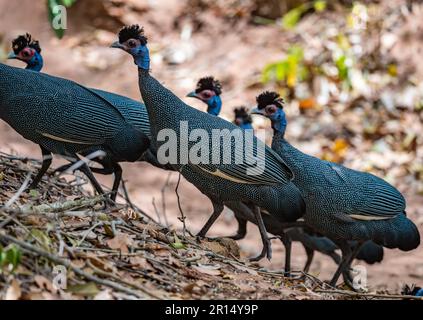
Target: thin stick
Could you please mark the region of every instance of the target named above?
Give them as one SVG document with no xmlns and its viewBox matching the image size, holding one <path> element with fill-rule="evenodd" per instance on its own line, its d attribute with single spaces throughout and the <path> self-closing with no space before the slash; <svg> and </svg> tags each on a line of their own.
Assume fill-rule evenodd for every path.
<svg viewBox="0 0 423 320">
<path fill-rule="evenodd" d="M 21 195 L 26 189 L 29 183 L 31 177 L 31 173 L 28 173 L 25 179 L 25 180 L 19 189 L 9 201 L 5 204 L 4 209 L 8 209 L 9 208 L 18 200 Z"/>
<path fill-rule="evenodd" d="M 182 208 L 180 199 L 179 192 L 178 192 L 181 179 L 181 173 L 179 173 L 177 184 L 175 190 L 175 191 L 177 198 L 178 206 L 181 216 L 177 218 L 182 222 L 183 226 L 183 233 L 184 239 L 186 236 L 186 229 L 187 231 L 186 224 L 186 217 L 184 213 Z"/>
<path fill-rule="evenodd" d="M 342 290 L 330 290 L 316 289 L 315 292 L 322 293 L 339 294 L 352 296 L 357 297 L 372 297 L 377 298 L 398 299 L 406 299 L 423 300 L 423 297 L 414 296 L 410 295 L 402 295 L 394 294 L 396 295 L 382 294 L 362 293 L 355 292 Z"/>
<path fill-rule="evenodd" d="M 171 175 L 172 177 L 172 172 L 169 172 L 167 179 L 165 184 L 161 190 L 162 202 L 162 211 L 164 218 L 166 226 L 167 227 L 169 227 L 169 222 L 167 217 L 166 206 L 166 189 L 168 188 L 170 181 Z"/>
<path fill-rule="evenodd" d="M 33 253 L 41 256 L 59 265 L 62 265 L 72 270 L 76 274 L 88 280 L 113 289 L 119 291 L 123 292 L 141 299 L 146 297 L 133 290 L 108 280 L 102 279 L 85 272 L 81 269 L 76 267 L 69 261 L 47 252 L 28 243 L 19 240 L 15 238 L 0 232 L 0 237 L 3 241 L 12 242 L 18 245 L 24 249 Z"/>
<path fill-rule="evenodd" d="M 129 282 L 116 275 L 112 273 L 106 272 L 97 268 L 88 260 L 87 262 L 88 266 L 94 270 L 94 272 L 102 276 L 109 277 L 115 280 L 120 282 L 125 285 L 130 286 L 148 295 L 153 298 L 159 300 L 163 300 L 160 297 L 148 291 L 144 288 L 140 286 L 133 282 Z"/>
</svg>

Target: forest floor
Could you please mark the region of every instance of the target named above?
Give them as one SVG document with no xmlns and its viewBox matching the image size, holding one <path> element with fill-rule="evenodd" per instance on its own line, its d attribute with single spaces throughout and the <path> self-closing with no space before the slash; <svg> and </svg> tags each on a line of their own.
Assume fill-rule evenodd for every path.
<svg viewBox="0 0 423 320">
<path fill-rule="evenodd" d="M 211 74 L 223 82 L 223 117 L 232 119 L 232 107 L 240 105 L 254 106 L 254 97 L 264 89 L 274 89 L 274 84 L 261 85 L 262 70 L 268 63 L 281 60 L 291 44 L 298 43 L 308 48 L 310 62 L 325 54 L 332 42 L 326 39 L 333 30 L 345 27 L 345 19 L 330 12 L 305 17 L 299 24 L 296 32 L 283 32 L 278 24 L 254 25 L 243 19 L 235 20 L 217 8 L 197 8 L 195 19 L 185 5 L 187 1 L 126 1 L 139 6 L 128 9 L 127 5 L 110 9 L 100 16 L 92 15 L 90 8 L 71 8 L 68 35 L 62 40 L 56 39 L 50 30 L 43 3 L 24 0 L 18 3 L 0 2 L 0 35 L 5 50 L 9 50 L 10 40 L 19 33 L 30 32 L 41 42 L 45 59 L 44 72 L 74 80 L 89 86 L 107 90 L 138 99 L 137 74 L 131 59 L 124 54 L 108 48 L 122 23 L 139 23 L 145 26 L 153 54 L 152 68 L 154 75 L 181 97 L 194 89 L 198 78 Z M 102 277 L 101 270 L 129 280 L 133 277 L 155 295 L 162 297 L 199 297 L 204 289 L 213 297 L 302 298 L 337 298 L 345 295 L 323 296 L 315 291 L 321 284 L 314 277 L 327 281 L 336 267 L 330 258 L 317 254 L 311 269 L 311 281 L 279 279 L 277 275 L 260 273 L 258 267 L 254 265 L 239 269 L 235 259 L 222 253 L 231 263 L 216 255 L 208 254 L 190 243 L 183 243 L 185 249 L 173 249 L 176 229 L 180 241 L 182 226 L 175 188 L 179 175 L 165 173 L 145 163 L 124 165 L 124 173 L 131 200 L 145 212 L 166 227 L 165 231 L 156 225 L 145 227 L 145 221 L 126 217 L 131 210 L 126 208 L 111 213 L 111 218 L 100 225 L 90 217 L 40 217 L 8 224 L 9 228 L 26 228 L 32 224 L 52 241 L 57 241 L 53 226 L 65 223 L 66 219 L 75 220 L 82 226 L 70 224 L 71 239 L 80 241 L 89 229 L 92 239 L 86 235 L 89 245 L 105 249 L 94 252 L 91 262 L 77 253 L 72 257 L 77 268 L 96 274 L 91 265 L 97 266 L 97 277 Z M 378 70 L 371 81 L 357 84 L 357 90 L 383 83 L 384 87 L 378 87 L 370 93 L 344 95 L 316 80 L 316 90 L 332 92 L 326 106 L 308 106 L 307 99 L 292 98 L 286 108 L 290 122 L 287 134 L 294 145 L 313 155 L 343 163 L 352 168 L 370 171 L 390 181 L 405 194 L 408 216 L 423 230 L 423 187 L 422 112 L 414 108 L 413 102 L 423 75 L 417 59 L 420 48 L 415 24 L 421 24 L 420 13 L 416 12 L 405 18 L 398 16 L 387 5 L 378 9 L 388 25 L 392 19 L 396 32 L 387 27 L 376 36 L 369 32 L 366 51 L 377 52 L 372 45 L 382 38 L 387 42 L 395 36 L 397 40 L 389 52 L 373 60 L 397 61 L 396 78 L 387 82 Z M 423 249 L 405 253 L 395 250 L 386 250 L 382 264 L 366 266 L 370 291 L 400 293 L 403 284 L 423 283 Z M 207 219 L 212 209 L 208 199 L 182 178 L 179 192 L 188 230 L 195 234 Z M 38 158 L 38 147 L 22 138 L 2 121 L 0 127 L 1 151 L 24 157 Z M 36 195 L 38 203 L 86 199 L 93 191 L 85 184 L 81 190 L 66 186 L 61 192 L 54 187 Z M 262 249 L 256 226 L 249 225 L 247 238 L 238 242 L 240 259 L 255 255 Z M 21 294 L 29 294 L 31 286 L 40 287 L 39 293 L 57 297 L 57 291 L 42 289 L 53 281 L 38 264 L 34 266 L 32 260 L 23 271 L 36 270 L 40 273 L 39 283 L 23 282 Z M 209 233 L 212 238 L 235 234 L 236 224 L 231 212 L 226 209 L 223 215 Z M 261 261 L 259 267 L 274 271 L 282 270 L 284 253 L 282 245 L 275 241 L 273 262 Z M 293 268 L 300 271 L 306 258 L 302 248 L 294 243 Z M 131 261 L 120 262 L 122 256 L 115 254 L 123 249 L 131 253 L 133 247 L 142 252 Z M 121 239 L 107 227 L 114 221 L 125 223 L 116 225 L 119 234 L 121 226 L 131 229 Z M 11 182 L 13 186 L 0 201 L 5 203 L 25 178 L 21 175 Z M 181 286 L 166 289 L 166 284 L 173 271 L 180 276 Z M 96 294 L 116 294 L 95 282 Z M 16 205 L 21 206 L 35 195 L 23 194 Z M 255 119 L 256 128 L 269 127 L 265 120 Z M 185 99 L 188 103 L 204 111 L 202 103 Z M 111 185 L 112 177 L 99 177 L 104 185 Z M 151 243 L 144 239 L 141 230 L 147 230 Z M 145 269 L 153 278 L 136 272 Z M 392 7 L 402 5 L 402 1 L 392 1 Z M 55 159 L 54 166 L 62 164 L 63 160 Z M 198 253 L 204 260 L 194 261 Z M 222 246 L 218 241 L 212 241 L 213 245 Z M 149 293 L 137 292 L 146 298 Z M 97 256 L 106 263 L 96 262 Z M 89 211 L 103 212 L 96 208 Z M 14 166 L 26 165 L 19 162 Z"/>
</svg>

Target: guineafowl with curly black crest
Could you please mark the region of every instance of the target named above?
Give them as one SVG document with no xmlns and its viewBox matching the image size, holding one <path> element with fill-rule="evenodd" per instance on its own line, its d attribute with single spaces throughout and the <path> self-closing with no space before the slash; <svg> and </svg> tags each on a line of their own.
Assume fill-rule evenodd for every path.
<svg viewBox="0 0 423 320">
<path fill-rule="evenodd" d="M 371 174 L 353 170 L 339 164 L 321 160 L 317 158 L 306 154 L 293 147 L 285 138 L 285 133 L 287 125 L 286 115 L 283 109 L 283 101 L 276 92 L 265 92 L 257 97 L 257 107 L 251 113 L 265 116 L 271 120 L 274 133 L 272 147 L 284 160 L 294 173 L 293 181 L 298 187 L 306 204 L 305 222 L 317 232 L 326 236 L 336 243 L 342 252 L 342 261 L 331 281 L 331 285 L 335 285 L 340 275 L 356 256 L 362 244 L 369 240 L 388 248 L 397 248 L 403 251 L 413 250 L 420 245 L 420 234 L 415 224 L 406 217 L 405 209 L 406 205 L 404 197 L 399 191 L 382 179 Z M 357 245 L 352 250 L 350 241 L 357 241 Z"/>
<path fill-rule="evenodd" d="M 168 162 L 212 201 L 214 210 L 212 215 L 198 235 L 202 238 L 222 212 L 225 202 L 240 201 L 251 203 L 255 206 L 254 212 L 260 231 L 263 243 L 263 249 L 258 258 L 271 257 L 271 245 L 260 212 L 261 208 L 274 215 L 283 221 L 294 222 L 303 214 L 303 202 L 297 198 L 296 188 L 290 181 L 293 177 L 289 168 L 280 157 L 251 134 L 250 141 L 246 144 L 252 149 L 251 153 L 242 152 L 242 161 L 233 161 L 239 154 L 232 133 L 236 132 L 239 140 L 244 144 L 247 140 L 247 132 L 224 120 L 200 111 L 187 105 L 158 81 L 150 73 L 150 55 L 143 29 L 136 25 L 123 28 L 119 34 L 119 40 L 111 46 L 123 50 L 132 56 L 139 72 L 139 84 L 141 94 L 149 114 L 152 136 L 152 142 L 158 150 L 158 157 L 161 162 Z M 190 149 L 195 146 L 201 150 L 210 157 L 205 161 L 190 160 Z M 217 139 L 227 144 L 216 148 L 216 139 L 210 139 L 214 130 L 224 134 Z M 170 159 L 164 151 L 172 149 L 176 147 L 178 157 Z M 195 141 L 181 141 L 188 135 L 197 135 Z M 227 152 L 226 157 L 222 158 L 222 151 Z M 292 209 L 288 211 L 283 211 L 288 207 Z M 206 136 L 199 137 L 200 133 Z M 174 139 L 173 143 L 168 141 Z"/>
<path fill-rule="evenodd" d="M 105 193 L 91 171 L 106 174 L 115 173 L 115 181 L 113 187 L 112 200 L 115 199 L 122 172 L 119 162 L 126 161 L 136 161 L 144 157 L 149 150 L 150 144 L 149 136 L 150 130 L 147 112 L 143 105 L 133 100 L 120 96 L 99 90 L 86 88 L 74 82 L 40 73 L 43 63 L 39 42 L 32 39 L 31 35 L 27 34 L 15 39 L 12 44 L 13 52 L 9 55 L 9 59 L 19 59 L 27 64 L 26 70 L 11 67 L 1 64 L 0 69 L 1 78 L 0 89 L 1 104 L 0 117 L 27 139 L 39 144 L 43 155 L 42 167 L 30 185 L 31 189 L 36 188 L 41 179 L 52 163 L 52 153 L 63 155 L 73 163 L 79 160 L 78 154 L 88 155 L 98 151 L 103 151 L 105 156 L 94 160 L 102 164 L 104 168 L 89 168 L 84 162 L 79 169 L 87 176 L 98 193 Z"/>
</svg>

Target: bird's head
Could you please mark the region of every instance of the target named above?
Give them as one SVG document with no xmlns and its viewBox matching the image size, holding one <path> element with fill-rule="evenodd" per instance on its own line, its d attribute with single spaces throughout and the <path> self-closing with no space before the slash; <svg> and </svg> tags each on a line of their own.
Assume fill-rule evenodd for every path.
<svg viewBox="0 0 423 320">
<path fill-rule="evenodd" d="M 147 47 L 148 40 L 144 33 L 144 29 L 138 25 L 133 25 L 131 26 L 126 26 L 121 29 L 118 36 L 119 40 L 113 43 L 111 47 L 123 50 L 133 56 L 135 63 L 138 67 L 142 69 L 149 70 L 150 66 L 150 58 L 149 51 Z"/>
<path fill-rule="evenodd" d="M 258 96 L 256 99 L 257 103 L 257 107 L 252 110 L 250 114 L 257 114 L 265 117 L 271 120 L 272 126 L 275 130 L 281 130 L 286 127 L 287 123 L 285 112 L 283 111 L 284 101 L 278 93 L 266 91 Z"/>
<path fill-rule="evenodd" d="M 208 113 L 213 114 L 217 116 L 220 113 L 222 104 L 220 96 L 222 92 L 222 87 L 221 83 L 217 80 L 210 76 L 211 77 L 206 77 L 202 78 L 198 81 L 196 89 L 192 92 L 186 96 L 189 97 L 198 99 L 202 101 L 208 105 Z"/>
<path fill-rule="evenodd" d="M 252 119 L 249 113 L 248 112 L 246 107 L 242 106 L 238 108 L 235 108 L 234 110 L 235 118 L 233 123 L 240 127 L 248 126 L 249 124 L 251 127 L 252 121 Z"/>
<path fill-rule="evenodd" d="M 32 39 L 32 35 L 28 34 L 21 35 L 12 41 L 12 47 L 13 51 L 9 54 L 8 59 L 16 59 L 22 61 L 26 63 L 29 69 L 33 69 L 40 72 L 43 63 L 41 55 L 41 48 L 38 41 Z"/>
</svg>

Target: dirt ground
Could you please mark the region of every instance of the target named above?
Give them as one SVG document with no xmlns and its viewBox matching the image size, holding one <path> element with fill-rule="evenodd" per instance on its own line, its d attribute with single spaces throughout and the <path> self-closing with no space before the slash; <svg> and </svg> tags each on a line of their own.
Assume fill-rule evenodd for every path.
<svg viewBox="0 0 423 320">
<path fill-rule="evenodd" d="M 222 80 L 224 87 L 224 116 L 231 117 L 232 107 L 240 104 L 253 105 L 256 92 L 253 88 L 245 92 L 244 88 L 257 79 L 266 62 L 278 57 L 280 50 L 279 41 L 280 29 L 270 26 L 253 26 L 245 24 L 238 24 L 224 32 L 219 20 L 209 13 L 204 14 L 209 26 L 191 37 L 173 31 L 173 23 L 183 1 L 168 0 L 164 1 L 150 1 L 150 11 L 127 17 L 127 22 L 137 22 L 145 26 L 154 54 L 152 66 L 153 74 L 182 98 L 193 89 L 199 77 L 211 74 Z M 15 36 L 23 32 L 30 32 L 41 42 L 45 63 L 44 72 L 74 80 L 85 85 L 119 93 L 139 100 L 137 73 L 132 61 L 124 54 L 108 48 L 115 36 L 112 30 L 95 31 L 82 17 L 70 17 L 69 22 L 69 33 L 62 41 L 55 39 L 48 25 L 43 1 L 22 0 L 18 3 L 5 0 L 0 0 L 0 33 L 6 45 Z M 396 250 L 385 250 L 385 258 L 381 264 L 367 267 L 369 285 L 374 288 L 386 288 L 396 291 L 405 283 L 423 284 L 423 252 L 421 248 L 407 253 Z M 169 174 L 142 163 L 124 164 L 124 176 L 133 202 L 158 220 L 154 204 L 162 212 L 162 191 Z M 182 207 L 188 218 L 187 223 L 191 232 L 197 232 L 208 217 L 212 208 L 208 199 L 187 182 L 182 180 L 180 191 Z M 0 122 L 0 139 L 1 151 L 40 159 L 38 147 L 22 138 L 3 122 Z M 165 189 L 166 215 L 170 224 L 179 229 L 177 198 L 174 191 L 178 176 L 172 172 L 168 185 Z M 409 216 L 423 229 L 423 197 L 402 188 L 407 199 Z M 208 236 L 222 236 L 234 234 L 237 226 L 230 211 L 227 208 Z M 256 226 L 250 225 L 247 238 L 239 242 L 243 256 L 251 256 L 262 250 Z M 311 271 L 322 279 L 328 279 L 335 268 L 333 261 L 317 253 Z M 274 239 L 274 257 L 271 263 L 260 262 L 264 266 L 274 270 L 282 269 L 284 252 L 281 244 Z M 295 243 L 292 264 L 295 269 L 301 269 L 305 261 L 304 250 Z M 188 52 L 185 63 L 169 66 L 165 59 L 174 59 L 174 53 Z M 99 177 L 103 184 L 111 186 L 112 177 Z M 200 102 L 185 100 L 192 105 L 204 110 Z M 312 153 L 316 151 L 305 145 L 302 150 Z M 54 166 L 58 166 L 62 160 L 55 159 Z M 16 66 L 23 66 L 17 62 L 7 62 Z M 183 14 L 179 22 L 184 25 Z M 161 213 L 161 222 L 166 221 Z M 189 34 L 188 25 L 184 31 Z"/>
</svg>

